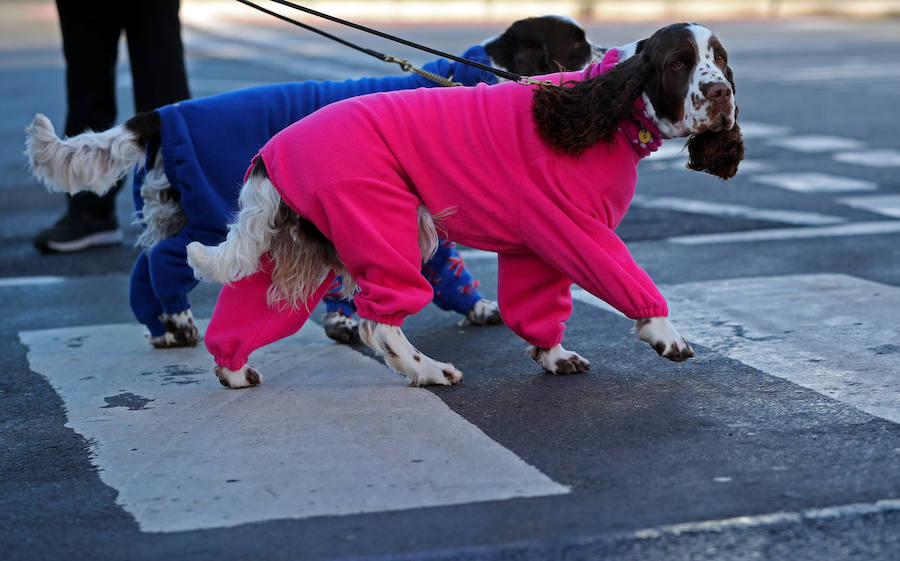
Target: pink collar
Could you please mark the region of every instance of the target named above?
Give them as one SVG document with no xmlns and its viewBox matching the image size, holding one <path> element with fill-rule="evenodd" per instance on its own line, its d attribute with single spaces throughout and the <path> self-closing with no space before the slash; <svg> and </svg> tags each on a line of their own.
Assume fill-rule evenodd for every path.
<svg viewBox="0 0 900 561">
<path fill-rule="evenodd" d="M 641 159 L 642 158 L 657 150 L 661 145 L 664 137 L 649 115 L 642 97 L 640 95 L 635 101 L 631 119 L 623 121 L 617 130 L 624 132 Z M 587 75 L 588 79 L 607 72 L 620 62 L 618 49 L 612 48 L 607 51 L 600 63 L 595 63 L 588 68 Z"/>
</svg>

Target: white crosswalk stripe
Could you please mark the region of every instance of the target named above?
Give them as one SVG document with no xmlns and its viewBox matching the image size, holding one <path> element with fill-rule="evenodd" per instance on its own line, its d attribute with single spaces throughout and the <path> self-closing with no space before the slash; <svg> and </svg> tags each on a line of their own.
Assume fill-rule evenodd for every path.
<svg viewBox="0 0 900 561">
<path fill-rule="evenodd" d="M 668 242 L 681 245 L 696 245 L 730 243 L 764 242 L 854 236 L 894 234 L 900 232 L 900 221 L 874 221 L 872 222 L 859 222 L 829 226 L 812 227 L 779 228 L 707 234 L 676 236 L 666 238 Z"/>
<path fill-rule="evenodd" d="M 900 302 L 900 289 L 846 275 L 821 274 L 732 279 L 691 283 L 659 287 L 669 302 L 671 320 L 685 337 L 718 353 L 850 405 L 869 414 L 900 423 L 900 378 L 896 362 L 900 354 L 900 328 L 896 320 Z M 609 306 L 578 288 L 573 288 L 573 298 L 609 310 Z"/>
<path fill-rule="evenodd" d="M 787 172 L 783 173 L 760 174 L 751 176 L 751 181 L 793 191 L 808 193 L 835 193 L 857 191 L 877 191 L 878 185 L 871 181 L 816 172 Z"/>
<path fill-rule="evenodd" d="M 873 150 L 855 152 L 843 152 L 832 155 L 834 159 L 839 162 L 864 166 L 880 168 L 885 167 L 900 167 L 900 151 L 889 149 Z"/>
<path fill-rule="evenodd" d="M 773 209 L 764 209 L 749 207 L 742 205 L 730 204 L 666 197 L 659 197 L 653 198 L 641 196 L 635 196 L 631 205 L 642 208 L 670 210 L 680 212 L 713 216 L 729 217 L 770 221 L 798 225 L 824 225 L 845 222 L 844 218 L 808 212 Z"/>
<path fill-rule="evenodd" d="M 11 287 L 30 286 L 54 284 L 60 283 L 64 281 L 66 277 L 52 276 L 28 276 L 24 277 L 0 278 L 0 288 L 5 287 Z"/>
<path fill-rule="evenodd" d="M 840 150 L 858 150 L 864 148 L 864 143 L 855 139 L 825 135 L 794 135 L 781 138 L 773 138 L 767 141 L 767 144 L 805 153 L 813 153 L 828 152 Z"/>
<path fill-rule="evenodd" d="M 839 198 L 838 202 L 854 208 L 865 210 L 874 213 L 900 219 L 900 195 L 874 195 L 876 196 L 854 197 L 849 197 Z"/>
<path fill-rule="evenodd" d="M 436 395 L 424 389 L 407 387 L 405 378 L 348 347 L 331 343 L 318 326 L 310 323 L 299 334 L 257 351 L 252 360 L 266 375 L 262 386 L 243 390 L 223 389 L 213 376 L 211 356 L 203 348 L 154 350 L 145 341 L 137 324 L 67 328 L 20 333 L 32 370 L 45 376 L 65 403 L 68 426 L 91 443 L 92 458 L 104 483 L 117 490 L 117 501 L 146 532 L 168 532 L 230 526 L 259 521 L 394 510 L 567 493 L 568 488 L 551 480 L 448 408 Z"/>
</svg>

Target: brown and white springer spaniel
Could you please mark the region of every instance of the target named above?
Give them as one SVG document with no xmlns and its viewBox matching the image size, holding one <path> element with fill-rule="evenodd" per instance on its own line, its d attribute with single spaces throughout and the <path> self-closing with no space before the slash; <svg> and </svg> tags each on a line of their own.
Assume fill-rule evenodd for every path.
<svg viewBox="0 0 900 561">
<path fill-rule="evenodd" d="M 606 72 L 577 82 L 537 87 L 526 97 L 503 85 L 447 98 L 419 90 L 363 99 L 375 107 L 363 112 L 358 104 L 337 105 L 314 121 L 300 121 L 279 138 L 266 161 L 258 158 L 241 191 L 241 211 L 230 226 L 226 241 L 213 248 L 194 242 L 187 247 L 188 259 L 198 278 L 229 284 L 257 272 L 261 255 L 268 254 L 274 262 L 267 293 L 270 304 L 281 301 L 302 308 L 332 270 L 349 275 L 340 253 L 354 257 L 356 269 L 364 276 L 368 259 L 389 270 L 378 251 L 367 254 L 352 242 L 354 229 L 342 215 L 327 224 L 342 247 L 338 248 L 315 225 L 286 202 L 269 177 L 271 165 L 294 204 L 305 196 L 305 190 L 335 183 L 344 171 L 325 166 L 308 180 L 302 158 L 317 158 L 316 147 L 303 145 L 304 134 L 322 134 L 332 119 L 345 124 L 357 118 L 364 122 L 341 149 L 363 153 L 363 146 L 392 154 L 391 158 L 375 158 L 367 173 L 398 167 L 410 174 L 402 184 L 388 172 L 379 196 L 392 197 L 403 188 L 403 211 L 418 198 L 420 255 L 428 255 L 426 241 L 437 238 L 432 213 L 440 213 L 445 202 L 470 220 L 443 223 L 451 240 L 455 234 L 491 249 L 508 242 L 496 229 L 522 227 L 517 216 L 518 206 L 505 204 L 504 196 L 521 196 L 525 188 L 514 180 L 529 169 L 539 183 L 528 183 L 536 191 L 554 186 L 554 197 L 534 198 L 557 207 L 544 209 L 549 214 L 564 212 L 565 202 L 615 206 L 614 210 L 585 208 L 583 219 L 597 221 L 598 228 L 615 226 L 593 214 L 619 213 L 636 176 L 622 167 L 624 182 L 609 200 L 589 200 L 592 172 L 615 175 L 608 166 L 634 166 L 637 162 L 629 152 L 585 151 L 602 143 L 623 141 L 624 127 L 633 125 L 637 99 L 643 102 L 641 121 L 650 121 L 663 137 L 688 137 L 689 167 L 727 179 L 734 176 L 744 153 L 734 97 L 734 81 L 725 50 L 711 31 L 699 25 L 683 23 L 662 28 L 648 38 L 617 50 L 616 65 Z M 421 134 L 433 122 L 448 122 L 466 110 L 455 139 L 465 127 L 475 137 L 492 139 L 479 145 L 501 146 L 501 137 L 513 129 L 522 135 L 537 134 L 545 143 L 542 150 L 528 137 L 504 152 L 508 169 L 498 174 L 494 168 L 473 169 L 457 191 L 450 174 L 425 173 L 420 150 L 407 149 L 404 138 L 444 146 L 444 136 Z M 398 326 L 365 319 L 360 325 L 360 338 L 415 385 L 456 383 L 463 375 L 450 365 L 425 357 L 410 344 Z M 210 350 L 231 364 L 218 363 L 218 379 L 231 388 L 259 384 L 259 374 L 248 364 L 225 358 L 238 331 L 246 327 L 245 319 L 262 316 L 254 310 L 241 308 L 239 295 L 228 300 L 242 315 L 223 314 Z M 635 334 L 665 358 L 680 362 L 694 355 L 692 348 L 663 315 L 652 317 L 636 316 Z M 551 373 L 583 372 L 590 362 L 557 344 L 550 348 L 532 348 L 529 355 Z M 546 265 L 557 262 L 571 269 L 567 274 L 591 281 L 592 268 L 605 266 L 590 259 L 558 259 L 551 248 L 541 246 L 542 255 L 524 241 L 505 256 L 521 251 Z M 503 94 L 515 109 L 492 122 L 487 114 L 480 120 L 471 117 L 482 107 L 492 107 Z M 529 294 L 536 323 L 540 304 L 560 297 L 550 283 Z M 477 161 L 481 150 L 461 143 L 452 145 L 454 157 L 463 162 Z M 354 222 L 380 234 L 382 225 L 374 212 Z M 623 269 L 631 263 L 608 262 L 608 274 L 631 278 Z M 487 204 L 496 224 L 474 220 L 482 206 Z M 632 142 L 655 142 L 653 133 L 644 128 Z M 528 319 L 519 305 L 518 333 L 525 333 Z M 560 245 L 559 251 L 570 257 L 578 248 Z M 403 96 L 403 102 L 390 106 L 390 96 Z M 510 239 L 527 239 L 521 232 L 513 232 Z M 611 157 L 606 167 L 597 157 Z M 382 126 L 378 119 L 390 120 L 391 126 Z M 488 132 L 498 122 L 501 132 Z M 394 113 L 378 112 L 388 106 Z M 542 165 L 530 167 L 537 157 Z M 404 237 L 405 248 L 414 241 Z M 524 296 L 521 285 L 514 294 Z"/>
<path fill-rule="evenodd" d="M 642 97 L 649 115 L 664 136 L 669 138 L 688 137 L 688 168 L 728 179 L 734 176 L 746 152 L 738 122 L 733 72 L 728 63 L 728 53 L 712 31 L 698 24 L 680 23 L 662 28 L 648 38 L 618 48 L 621 62 L 600 81 L 584 81 L 570 88 L 545 87 L 536 93 L 534 112 L 540 133 L 563 153 L 579 154 L 591 145 L 612 137 L 622 119 L 630 113 L 636 97 Z M 677 362 L 694 356 L 693 350 L 665 317 L 637 319 L 635 331 L 639 339 L 648 342 L 660 355 Z"/>
</svg>

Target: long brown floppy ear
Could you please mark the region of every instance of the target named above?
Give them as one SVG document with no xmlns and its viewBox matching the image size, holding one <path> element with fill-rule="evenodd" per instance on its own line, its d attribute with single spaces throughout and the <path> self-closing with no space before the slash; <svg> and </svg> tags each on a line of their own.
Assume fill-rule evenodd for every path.
<svg viewBox="0 0 900 561">
<path fill-rule="evenodd" d="M 737 122 L 738 109 L 736 105 L 735 110 L 735 123 L 732 129 L 727 131 L 713 132 L 708 131 L 691 137 L 687 143 L 689 158 L 687 165 L 688 169 L 709 173 L 725 180 L 729 179 L 737 173 L 739 163 L 744 159 L 745 149 L 740 128 Z M 726 67 L 725 75 L 732 88 L 732 92 L 736 91 L 733 75 L 730 67 Z"/>
<path fill-rule="evenodd" d="M 598 142 L 610 139 L 623 119 L 632 111 L 634 101 L 641 93 L 651 70 L 651 66 L 647 54 L 638 54 L 622 62 L 606 73 L 570 86 L 541 86 L 535 91 L 532 112 L 540 136 L 562 153 L 577 155 Z"/>
<path fill-rule="evenodd" d="M 739 125 L 736 122 L 732 130 L 717 132 L 706 132 L 691 137 L 687 143 L 689 158 L 687 165 L 688 169 L 709 173 L 725 180 L 729 179 L 737 173 L 738 165 L 744 159 L 745 149 Z"/>
</svg>

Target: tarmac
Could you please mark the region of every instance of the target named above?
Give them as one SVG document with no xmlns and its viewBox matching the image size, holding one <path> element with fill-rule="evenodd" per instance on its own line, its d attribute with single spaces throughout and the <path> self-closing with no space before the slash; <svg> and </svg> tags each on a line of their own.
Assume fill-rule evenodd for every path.
<svg viewBox="0 0 900 561">
<path fill-rule="evenodd" d="M 736 67 L 742 128 L 750 151 L 737 178 L 726 183 L 685 170 L 682 146 L 674 142 L 641 164 L 638 196 L 617 232 L 667 296 L 673 320 L 693 344 L 698 356 L 680 365 L 664 361 L 630 332 L 633 323 L 575 286 L 565 344 L 592 360 L 592 370 L 580 376 L 546 376 L 523 352 L 524 343 L 504 327 L 459 326 L 459 317 L 429 306 L 403 327 L 421 351 L 459 366 L 466 378 L 454 388 L 411 388 L 365 348 L 331 344 L 316 323 L 253 356 L 266 378 L 256 389 L 228 390 L 217 383 L 205 348 L 154 351 L 128 309 L 128 275 L 137 249 L 124 245 L 72 255 L 41 256 L 30 245 L 30 235 L 57 217 L 62 201 L 45 193 L 22 165 L 22 129 L 36 110 L 63 119 L 63 73 L 51 2 L 23 2 L 35 20 L 0 20 L 0 97 L 3 101 L 0 245 L 0 357 L 8 374 L 0 383 L 0 494 L 1 556 L 15 560 L 81 559 L 492 560 L 763 560 L 896 561 L 900 545 L 900 387 L 896 311 L 900 302 L 900 145 L 891 131 L 900 81 L 900 33 L 892 20 L 778 19 L 763 17 L 717 24 Z M 189 12 L 200 0 L 184 2 L 191 85 L 195 97 L 275 81 L 387 73 L 387 66 L 297 30 L 258 19 L 254 12 Z M 484 20 L 462 24 L 402 22 L 381 27 L 450 50 L 479 41 L 504 26 Z M 657 26 L 656 20 L 594 22 L 590 36 L 606 45 L 622 44 Z M 463 255 L 488 297 L 496 297 L 496 258 L 467 248 Z M 190 294 L 196 317 L 209 318 L 219 287 L 202 284 Z M 130 115 L 128 71 L 119 73 L 120 121 Z M 131 201 L 120 195 L 120 218 L 130 216 Z"/>
</svg>

